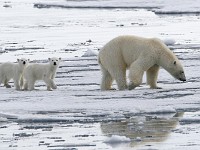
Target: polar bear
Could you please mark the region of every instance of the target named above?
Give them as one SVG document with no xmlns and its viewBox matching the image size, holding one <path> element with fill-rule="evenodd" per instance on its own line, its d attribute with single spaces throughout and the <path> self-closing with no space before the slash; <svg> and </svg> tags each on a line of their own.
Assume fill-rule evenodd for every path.
<svg viewBox="0 0 200 150">
<path fill-rule="evenodd" d="M 46 83 L 47 87 L 47 90 L 51 91 L 52 89 L 56 89 L 57 87 L 53 80 L 55 77 L 57 69 L 61 60 L 61 58 L 58 58 L 54 57 L 52 58 L 48 58 L 49 62 L 50 63 L 44 64 L 31 64 L 26 67 L 23 74 L 25 82 L 24 83 L 24 90 L 34 90 L 34 86 L 36 81 L 38 80 L 42 80 Z"/>
<path fill-rule="evenodd" d="M 162 67 L 174 77 L 181 81 L 186 81 L 186 79 L 183 68 L 179 60 L 167 46 L 160 40 L 156 38 L 145 38 L 136 36 L 126 35 L 124 36 L 120 36 L 115 38 L 106 44 L 100 51 L 98 57 L 98 61 L 101 67 L 102 75 L 101 90 L 107 90 L 111 89 L 112 82 L 115 79 L 119 90 L 129 89 L 133 89 L 141 84 L 144 72 L 146 71 L 147 77 L 147 84 L 151 86 L 149 87 L 154 89 L 158 88 L 157 86 L 157 81 L 158 73 L 160 66 Z M 130 82 L 128 86 L 126 80 L 126 69 L 129 69 L 129 78 Z"/>
<path fill-rule="evenodd" d="M 11 87 L 8 83 L 12 78 L 14 81 L 14 85 L 16 90 L 20 90 L 22 85 L 21 85 L 20 81 L 21 81 L 22 74 L 29 61 L 29 59 L 21 58 L 23 59 L 17 59 L 17 63 L 15 63 L 7 62 L 0 65 L 0 84 L 3 83 L 6 88 L 11 88 Z"/>
</svg>

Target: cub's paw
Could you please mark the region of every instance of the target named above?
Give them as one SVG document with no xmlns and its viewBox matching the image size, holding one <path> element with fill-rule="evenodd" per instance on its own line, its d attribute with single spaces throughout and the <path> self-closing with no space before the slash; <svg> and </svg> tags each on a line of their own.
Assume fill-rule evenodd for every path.
<svg viewBox="0 0 200 150">
<path fill-rule="evenodd" d="M 52 88 L 53 89 L 57 89 L 57 85 L 53 85 Z"/>
<path fill-rule="evenodd" d="M 11 88 L 11 85 L 7 84 L 4 86 L 7 88 Z"/>
</svg>

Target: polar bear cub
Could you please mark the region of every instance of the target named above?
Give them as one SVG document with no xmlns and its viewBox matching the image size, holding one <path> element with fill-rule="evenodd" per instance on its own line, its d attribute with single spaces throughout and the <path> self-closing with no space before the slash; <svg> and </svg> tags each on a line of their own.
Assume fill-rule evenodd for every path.
<svg viewBox="0 0 200 150">
<path fill-rule="evenodd" d="M 3 83 L 6 88 L 11 88 L 11 87 L 8 83 L 12 78 L 14 81 L 14 85 L 16 90 L 20 90 L 22 88 L 22 84 L 21 86 L 20 83 L 22 76 L 23 72 L 29 61 L 29 59 L 21 58 L 23 59 L 17 59 L 17 63 L 15 63 L 7 62 L 0 65 L 0 84 Z"/>
<path fill-rule="evenodd" d="M 58 58 L 54 57 L 52 58 L 48 58 L 49 62 L 50 63 L 44 64 L 31 64 L 26 67 L 24 71 L 24 77 L 25 81 L 24 86 L 24 90 L 34 90 L 35 82 L 38 80 L 42 80 L 46 83 L 47 87 L 47 91 L 48 90 L 56 89 L 57 87 L 53 80 L 55 77 L 57 69 L 61 60 L 61 58 Z"/>
</svg>

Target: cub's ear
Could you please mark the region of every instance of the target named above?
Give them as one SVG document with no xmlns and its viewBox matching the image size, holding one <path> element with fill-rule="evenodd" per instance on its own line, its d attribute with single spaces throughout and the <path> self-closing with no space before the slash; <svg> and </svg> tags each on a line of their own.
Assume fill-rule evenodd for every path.
<svg viewBox="0 0 200 150">
<path fill-rule="evenodd" d="M 21 59 L 17 59 L 18 63 L 20 60 Z"/>
<path fill-rule="evenodd" d="M 30 62 L 30 59 L 27 59 L 28 62 Z"/>
<path fill-rule="evenodd" d="M 174 61 L 173 64 L 176 65 L 176 61 Z"/>
<path fill-rule="evenodd" d="M 48 58 L 49 62 L 51 59 L 52 58 Z"/>
<path fill-rule="evenodd" d="M 61 60 L 61 58 L 58 59 Z"/>
</svg>

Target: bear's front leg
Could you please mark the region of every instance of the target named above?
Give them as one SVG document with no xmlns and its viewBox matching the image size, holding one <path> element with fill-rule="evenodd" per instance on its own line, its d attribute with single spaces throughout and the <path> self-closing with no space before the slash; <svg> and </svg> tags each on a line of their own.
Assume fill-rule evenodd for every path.
<svg viewBox="0 0 200 150">
<path fill-rule="evenodd" d="M 143 77 L 144 71 L 141 67 L 141 66 L 136 63 L 133 63 L 130 67 L 129 74 L 130 84 L 129 82 L 128 89 L 131 90 L 137 87 L 142 83 L 142 79 Z"/>
<path fill-rule="evenodd" d="M 157 86 L 157 81 L 159 69 L 160 67 L 157 65 L 153 65 L 153 66 L 149 68 L 146 72 L 147 82 L 148 85 L 150 85 L 150 88 L 153 89 L 160 89 L 162 88 Z"/>
<path fill-rule="evenodd" d="M 51 91 L 53 89 L 57 89 L 57 87 L 53 81 L 52 79 L 48 78 L 45 76 L 44 79 L 43 79 L 47 86 L 47 90 Z M 52 89 L 51 90 L 51 88 L 52 88 Z"/>
<path fill-rule="evenodd" d="M 47 86 L 47 90 L 49 91 L 53 91 L 52 90 L 50 86 Z"/>
<path fill-rule="evenodd" d="M 53 89 L 57 89 L 57 85 L 55 84 L 53 80 L 50 80 L 52 90 Z"/>
</svg>

